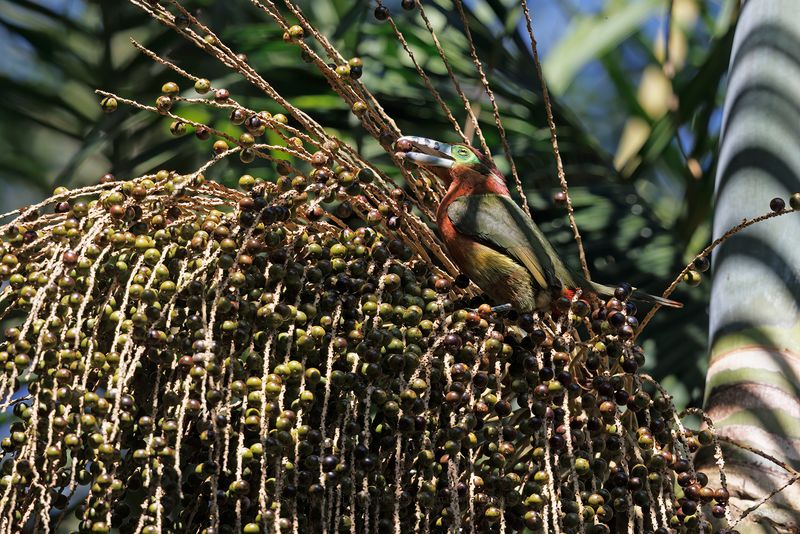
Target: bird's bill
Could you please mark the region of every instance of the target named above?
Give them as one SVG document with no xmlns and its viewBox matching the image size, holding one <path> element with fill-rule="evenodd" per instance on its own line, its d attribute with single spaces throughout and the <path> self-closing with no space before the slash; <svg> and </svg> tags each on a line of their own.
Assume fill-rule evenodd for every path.
<svg viewBox="0 0 800 534">
<path fill-rule="evenodd" d="M 452 155 L 452 145 L 428 138 L 413 136 L 403 136 L 398 139 L 395 145 L 398 155 L 419 165 L 426 167 L 449 169 L 456 163 Z"/>
</svg>

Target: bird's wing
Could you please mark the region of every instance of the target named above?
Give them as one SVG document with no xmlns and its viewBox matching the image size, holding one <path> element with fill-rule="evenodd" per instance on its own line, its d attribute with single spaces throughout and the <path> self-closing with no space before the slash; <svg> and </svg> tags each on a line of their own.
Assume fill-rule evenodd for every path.
<svg viewBox="0 0 800 534">
<path fill-rule="evenodd" d="M 508 196 L 490 195 L 468 195 L 458 198 L 449 205 L 447 213 L 455 228 L 460 232 L 478 239 L 495 248 L 501 249 L 521 263 L 531 273 L 538 284 L 544 288 L 557 288 L 563 285 L 573 286 L 572 275 L 563 264 L 544 235 L 527 214 Z"/>
</svg>

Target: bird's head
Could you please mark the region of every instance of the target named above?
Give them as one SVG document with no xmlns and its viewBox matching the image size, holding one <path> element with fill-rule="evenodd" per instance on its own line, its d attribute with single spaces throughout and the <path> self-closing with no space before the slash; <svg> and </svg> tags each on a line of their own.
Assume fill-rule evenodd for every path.
<svg viewBox="0 0 800 534">
<path fill-rule="evenodd" d="M 432 172 L 438 177 L 449 187 L 461 185 L 476 189 L 499 193 L 507 192 L 504 178 L 489 158 L 476 149 L 466 144 L 450 144 L 426 138 L 413 136 L 403 136 L 398 139 L 395 145 L 398 155 Z"/>
</svg>

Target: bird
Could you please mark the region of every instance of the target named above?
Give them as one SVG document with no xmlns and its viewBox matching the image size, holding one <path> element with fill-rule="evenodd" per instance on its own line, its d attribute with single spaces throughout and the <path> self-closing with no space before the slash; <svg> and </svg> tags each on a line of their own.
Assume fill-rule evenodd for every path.
<svg viewBox="0 0 800 534">
<path fill-rule="evenodd" d="M 621 288 L 623 297 L 649 304 L 680 308 L 682 303 L 645 293 L 623 285 L 614 287 L 587 280 L 581 273 L 569 268 L 561 259 L 540 229 L 512 198 L 503 176 L 489 158 L 480 151 L 467 144 L 450 144 L 418 136 L 402 136 L 394 143 L 397 156 L 430 171 L 444 183 L 447 191 L 436 210 L 436 223 L 449 257 L 462 272 L 497 304 L 492 311 L 507 311 L 512 309 L 519 313 L 553 311 L 556 299 L 566 297 L 571 300 L 579 290 L 582 296 L 614 297 Z"/>
</svg>

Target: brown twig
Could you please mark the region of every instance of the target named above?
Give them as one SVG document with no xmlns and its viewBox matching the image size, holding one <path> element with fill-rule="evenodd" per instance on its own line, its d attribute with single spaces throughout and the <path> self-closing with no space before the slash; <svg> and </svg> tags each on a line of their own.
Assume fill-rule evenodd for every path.
<svg viewBox="0 0 800 534">
<path fill-rule="evenodd" d="M 720 237 L 715 240 L 692 259 L 682 270 L 662 294 L 662 297 L 668 298 L 676 288 L 683 278 L 685 274 L 691 270 L 695 261 L 702 257 L 706 257 L 718 246 L 737 233 L 753 225 L 786 214 L 796 211 L 792 209 L 785 209 L 777 212 L 772 212 L 755 217 L 751 219 L 745 219 L 739 224 L 730 229 Z M 640 324 L 636 332 L 635 337 L 639 335 L 661 307 L 662 306 L 656 303 L 648 313 Z"/>
<path fill-rule="evenodd" d="M 774 489 L 767 495 L 761 499 L 755 504 L 745 509 L 735 521 L 730 526 L 731 530 L 735 527 L 751 513 L 756 510 L 767 502 L 773 497 L 795 483 L 800 479 L 800 473 L 795 469 L 786 463 L 762 451 L 733 439 L 725 436 L 718 436 L 719 440 L 757 455 L 777 465 L 792 476 L 782 485 Z"/>
<path fill-rule="evenodd" d="M 484 137 L 477 118 L 472 110 L 471 104 L 456 77 L 433 27 L 423 8 L 422 4 L 418 4 L 419 13 L 428 31 L 432 38 L 438 54 L 442 60 L 451 81 L 462 102 L 468 117 L 472 123 L 481 145 L 484 154 L 493 162 L 493 157 Z"/>
<path fill-rule="evenodd" d="M 462 22 L 473 62 L 477 70 L 482 85 L 489 98 L 492 109 L 495 122 L 501 141 L 504 153 L 510 165 L 512 176 L 521 199 L 522 206 L 527 215 L 531 215 L 526 196 L 522 186 L 507 138 L 506 132 L 501 120 L 498 105 L 483 68 L 483 64 L 479 58 L 472 38 L 468 20 L 464 10 L 462 0 L 455 0 L 456 5 Z"/>
<path fill-rule="evenodd" d="M 438 91 L 435 88 L 429 78 L 416 59 L 407 42 L 395 23 L 392 17 L 389 17 L 388 21 L 402 47 L 412 62 L 418 74 L 428 90 L 434 98 L 457 133 L 466 144 L 470 144 L 469 140 Z"/>
<path fill-rule="evenodd" d="M 574 211 L 569 193 L 565 172 L 558 145 L 556 127 L 554 120 L 549 94 L 538 55 L 537 46 L 532 27 L 532 20 L 528 9 L 527 0 L 521 0 L 531 45 L 531 49 L 533 60 L 542 90 L 542 97 L 548 125 L 550 130 L 551 142 L 556 164 L 561 189 L 565 196 L 569 220 L 578 249 L 580 262 L 584 276 L 587 280 L 591 279 L 581 236 L 574 217 Z"/>
<path fill-rule="evenodd" d="M 785 462 L 767 453 L 739 441 L 726 436 L 721 435 L 717 438 L 722 441 L 757 455 L 775 464 L 794 477 L 800 478 L 800 472 Z"/>
</svg>

